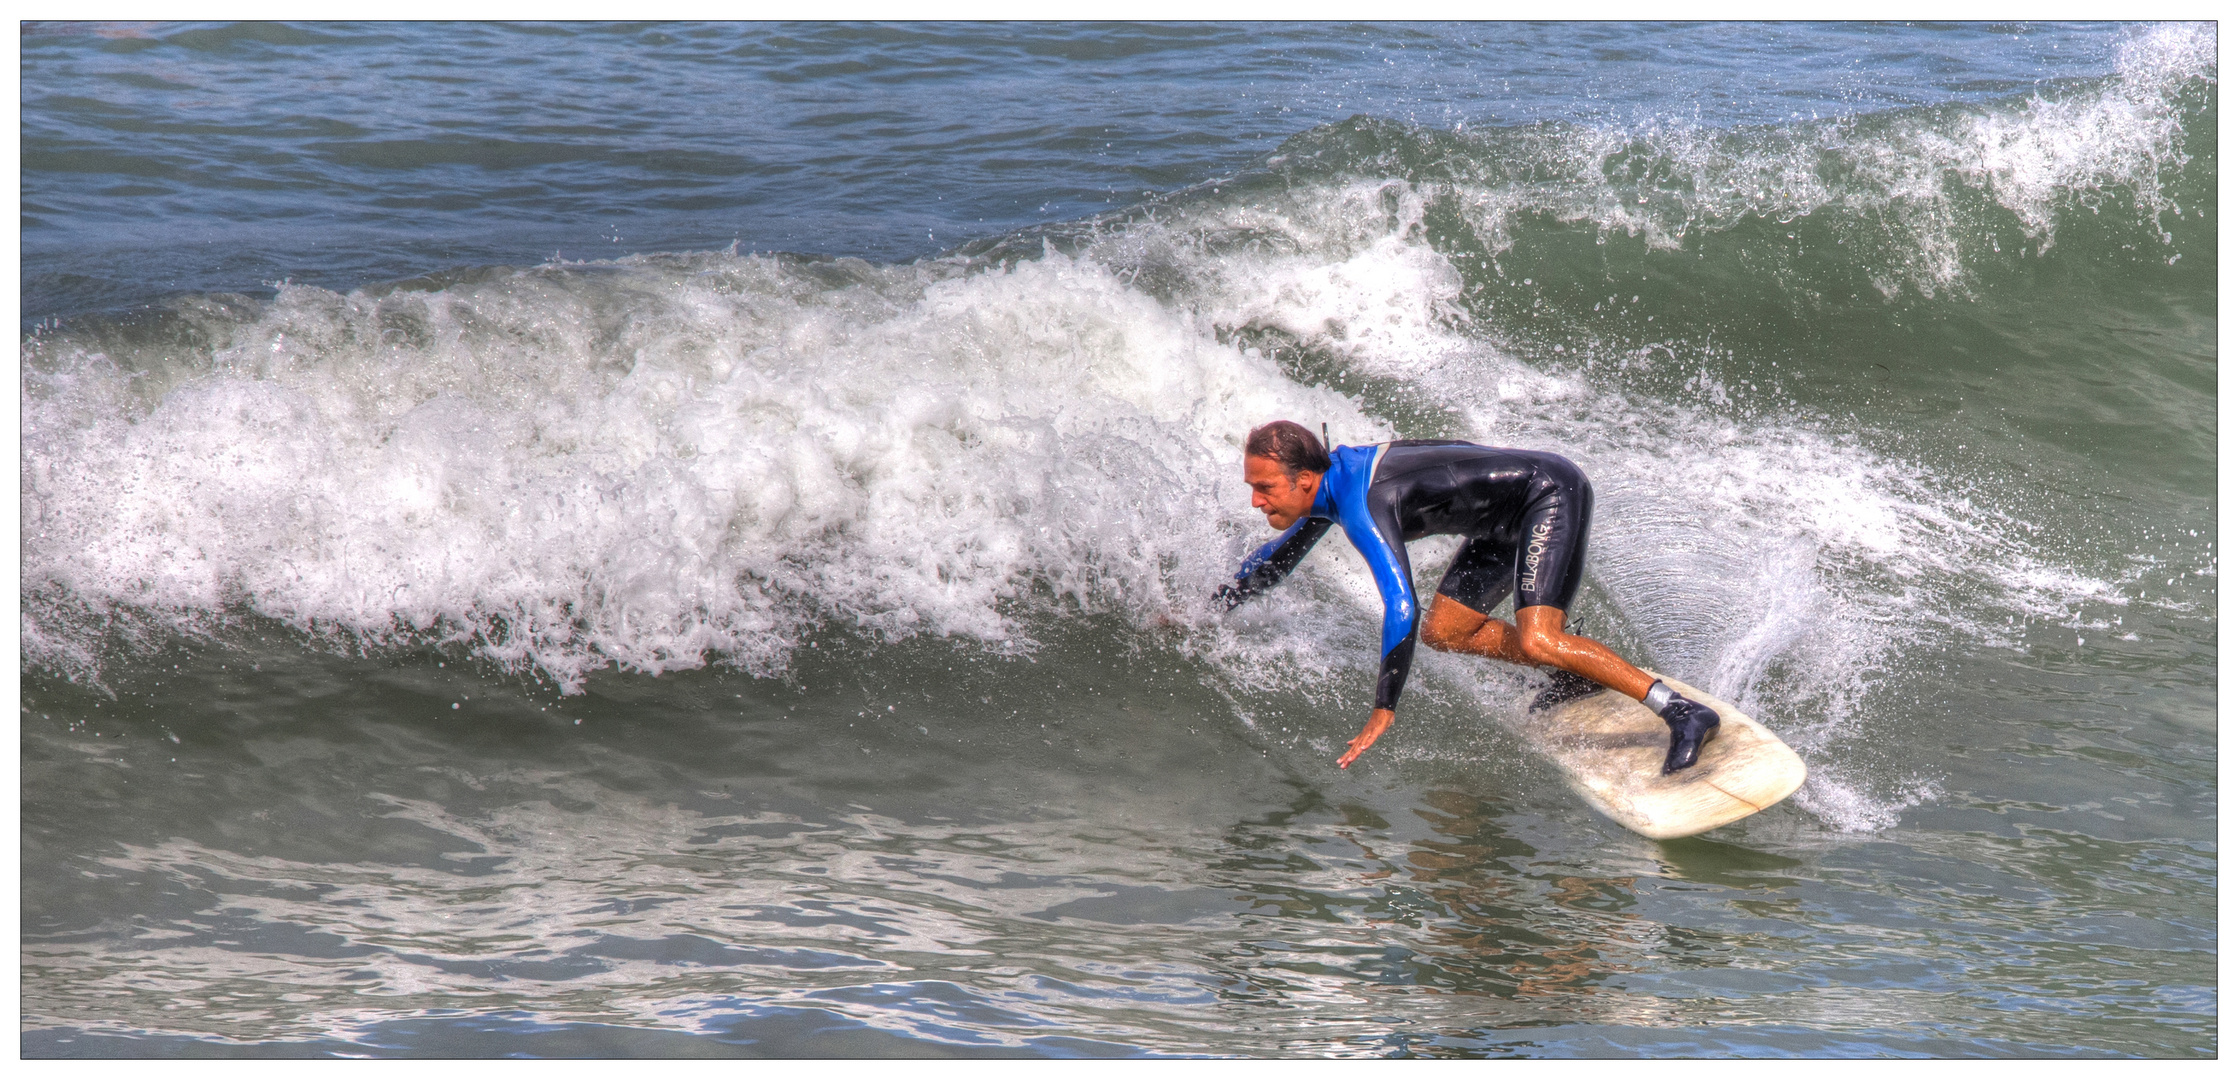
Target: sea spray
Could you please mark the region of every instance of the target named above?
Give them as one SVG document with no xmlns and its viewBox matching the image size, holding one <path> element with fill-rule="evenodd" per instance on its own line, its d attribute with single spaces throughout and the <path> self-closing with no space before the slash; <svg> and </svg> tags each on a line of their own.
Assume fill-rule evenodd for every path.
<svg viewBox="0 0 2238 1080">
<path fill-rule="evenodd" d="M 23 29 L 21 972 L 25 1056 L 663 1056 L 2214 1056 L 2217 1052 L 2215 28 L 2042 24 L 387 24 L 27 24 Z M 1598 819 L 1499 723 L 1544 684 L 1524 669 L 1422 649 L 1397 726 L 1349 770 L 1333 763 L 1368 707 L 1380 610 L 1358 559 L 1333 536 L 1280 588 L 1226 613 L 1203 601 L 1266 532 L 1236 475 L 1236 439 L 1278 414 L 1349 441 L 1449 436 L 1559 449 L 1586 466 L 1603 498 L 1572 626 L 1760 716 L 1808 756 L 1815 781 L 1786 802 L 1704 837 L 1662 845 Z M 1410 545 L 1427 591 L 1458 538 Z"/>
<path fill-rule="evenodd" d="M 2183 147 L 2203 75 L 2195 33 L 2172 30 L 2135 43 L 2120 74 L 2023 98 L 1732 131 L 1666 125 L 1635 132 L 1554 124 L 1439 133 L 1364 117 L 1294 137 L 1268 166 L 1106 218 L 1003 237 L 910 265 L 730 252 L 489 268 L 346 292 L 284 284 L 271 300 L 182 297 L 156 316 L 35 334 L 24 344 L 25 653 L 32 665 L 95 680 L 107 656 L 260 616 L 352 649 L 452 647 L 574 689 L 604 666 L 653 674 L 714 663 L 774 676 L 818 627 L 895 641 L 929 633 L 1007 655 L 1033 650 L 1053 620 L 1096 611 L 1186 632 L 1163 645 L 1211 662 L 1234 694 L 1300 684 L 1312 699 L 1341 708 L 1365 684 L 1375 592 L 1339 543 L 1323 545 L 1283 596 L 1219 619 L 1202 602 L 1260 535 L 1234 477 L 1242 431 L 1273 416 L 1329 423 L 1342 442 L 1431 435 L 1556 450 L 1580 462 L 1600 496 L 1581 615 L 1612 640 L 1765 716 L 1808 753 L 1889 725 L 1868 699 L 1906 656 L 1998 630 L 1994 616 L 2069 617 L 2128 603 L 2117 582 L 2046 553 L 2023 507 L 1999 507 L 1982 486 L 1894 453 L 1892 434 L 1758 386 L 1717 329 L 1760 313 L 1966 303 L 2116 193 L 2138 215 L 2129 244 L 2173 245 L 2162 222 L 2197 215 Z M 1474 665 L 1428 662 L 1421 694 L 1449 684 L 1495 711 L 1517 707 L 1514 681 Z"/>
<path fill-rule="evenodd" d="M 121 406 L 128 380 L 108 354 L 64 353 L 27 378 L 26 469 L 39 545 L 26 567 L 36 663 L 73 663 L 49 625 L 82 612 L 173 613 L 182 631 L 232 607 L 375 647 L 412 640 L 464 643 L 501 664 L 532 664 L 569 687 L 606 662 L 652 673 L 717 659 L 763 674 L 780 671 L 805 619 L 835 619 L 878 635 L 936 633 L 1025 648 L 1031 635 L 1004 606 L 1031 594 L 1080 606 L 1166 607 L 1181 566 L 1192 589 L 1241 543 L 1215 483 L 1234 470 L 1239 434 L 1258 416 L 1296 412 L 1371 428 L 1343 397 L 1287 384 L 1268 364 L 1211 340 L 1094 264 L 1058 257 L 988 273 L 944 274 L 941 265 L 858 270 L 865 282 L 829 288 L 823 266 L 720 255 L 636 260 L 592 271 L 552 266 L 434 293 L 338 294 L 292 287 L 201 357 L 131 356 L 134 372 L 177 384 L 144 412 Z"/>
</svg>

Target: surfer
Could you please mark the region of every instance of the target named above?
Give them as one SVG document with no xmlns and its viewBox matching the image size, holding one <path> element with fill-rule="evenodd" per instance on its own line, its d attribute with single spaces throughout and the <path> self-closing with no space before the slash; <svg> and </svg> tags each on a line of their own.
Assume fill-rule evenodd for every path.
<svg viewBox="0 0 2238 1080">
<path fill-rule="evenodd" d="M 1383 598 L 1382 661 L 1371 718 L 1337 763 L 1347 768 L 1389 728 L 1413 658 L 1418 612 L 1405 542 L 1436 533 L 1467 537 L 1438 587 L 1419 637 L 1433 648 L 1556 670 L 1556 698 L 1580 697 L 1598 684 L 1640 700 L 1663 719 L 1672 733 L 1663 772 L 1688 768 L 1719 723 L 1717 711 L 1682 696 L 1592 639 L 1566 632 L 1565 617 L 1580 585 L 1594 494 L 1578 467 L 1561 455 L 1440 440 L 1407 440 L 1329 451 L 1303 425 L 1279 420 L 1251 430 L 1245 445 L 1245 479 L 1252 489 L 1252 503 L 1281 534 L 1254 552 L 1217 596 L 1231 608 L 1282 580 L 1335 523 L 1366 560 Z M 1512 591 L 1516 595 L 1513 625 L 1489 615 Z"/>
</svg>

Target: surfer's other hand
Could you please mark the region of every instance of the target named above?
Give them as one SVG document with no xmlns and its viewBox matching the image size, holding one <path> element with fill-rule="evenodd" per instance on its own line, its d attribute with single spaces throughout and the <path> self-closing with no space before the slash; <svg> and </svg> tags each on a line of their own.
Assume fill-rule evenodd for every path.
<svg viewBox="0 0 2238 1080">
<path fill-rule="evenodd" d="M 1337 763 L 1340 768 L 1346 768 L 1374 743 L 1391 725 L 1395 717 L 1394 710 L 1378 709 L 1373 711 L 1370 719 L 1358 735 L 1349 742 L 1347 751 Z"/>
<path fill-rule="evenodd" d="M 1693 765 L 1697 760 L 1701 746 L 1722 723 L 1717 712 L 1705 705 L 1680 697 L 1673 697 L 1660 714 L 1672 731 L 1672 740 L 1662 772 L 1669 774 Z"/>
</svg>

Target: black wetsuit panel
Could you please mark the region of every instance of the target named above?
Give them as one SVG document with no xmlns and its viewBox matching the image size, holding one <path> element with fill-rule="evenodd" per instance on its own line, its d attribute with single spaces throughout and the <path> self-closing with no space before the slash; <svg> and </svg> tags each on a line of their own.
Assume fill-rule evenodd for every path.
<svg viewBox="0 0 2238 1080">
<path fill-rule="evenodd" d="M 1436 591 L 1486 615 L 1514 591 L 1517 609 L 1545 605 L 1568 611 L 1581 584 L 1594 495 L 1583 473 L 1565 457 L 1545 452 L 1488 448 L 1464 443 L 1412 441 L 1393 444 L 1379 465 L 1369 496 L 1370 513 L 1387 504 L 1402 542 L 1436 534 L 1468 537 Z"/>
</svg>

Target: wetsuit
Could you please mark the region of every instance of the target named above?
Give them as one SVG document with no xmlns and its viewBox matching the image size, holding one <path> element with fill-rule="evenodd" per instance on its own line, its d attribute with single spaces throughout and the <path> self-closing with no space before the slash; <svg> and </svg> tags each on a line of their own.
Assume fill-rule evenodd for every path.
<svg viewBox="0 0 2238 1080">
<path fill-rule="evenodd" d="M 1374 707 L 1394 709 L 1412 664 L 1418 610 L 1405 543 L 1433 533 L 1467 536 L 1436 591 L 1486 615 L 1514 590 L 1518 609 L 1545 604 L 1568 611 L 1581 582 L 1593 500 L 1592 488 L 1576 465 L 1557 454 L 1487 447 L 1458 441 L 1404 440 L 1364 447 L 1336 447 L 1309 515 L 1245 559 L 1234 583 L 1219 592 L 1231 608 L 1283 579 L 1335 523 L 1366 560 L 1383 598 L 1382 660 Z"/>
</svg>

